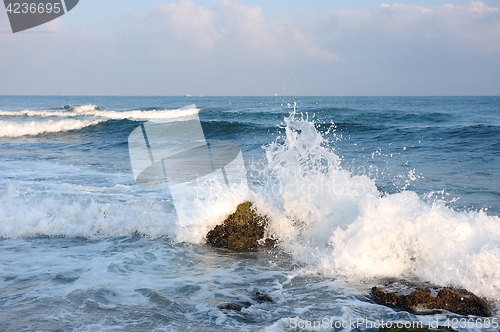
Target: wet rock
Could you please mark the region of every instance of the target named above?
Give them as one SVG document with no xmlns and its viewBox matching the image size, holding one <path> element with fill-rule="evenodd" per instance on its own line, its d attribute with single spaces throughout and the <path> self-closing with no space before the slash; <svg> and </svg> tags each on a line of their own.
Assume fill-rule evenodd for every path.
<svg viewBox="0 0 500 332">
<path fill-rule="evenodd" d="M 254 304 L 256 304 L 245 301 L 240 301 L 236 302 L 224 303 L 218 305 L 217 307 L 222 310 L 227 310 L 241 312 L 242 308 L 247 308 Z M 254 302 L 261 304 L 266 302 L 271 303 L 275 303 L 275 301 L 269 295 L 258 292 L 255 292 L 251 297 Z"/>
<path fill-rule="evenodd" d="M 260 293 L 261 292 L 256 292 L 251 298 L 260 304 L 265 302 L 274 303 L 274 301 L 269 295 Z"/>
<path fill-rule="evenodd" d="M 433 287 L 400 288 L 395 290 L 396 286 L 390 285 L 385 291 L 381 288 L 377 287 L 372 287 L 371 292 L 375 300 L 381 304 L 392 307 L 398 307 L 416 314 L 433 314 L 445 310 L 462 315 L 473 315 L 485 317 L 490 317 L 491 313 L 485 301 L 469 291 L 462 289 L 448 288 L 432 286 Z"/>
<path fill-rule="evenodd" d="M 243 323 L 250 324 L 257 322 L 257 318 L 253 314 L 246 312 L 242 312 L 242 309 L 250 307 L 252 304 L 248 302 L 238 302 L 236 303 L 222 303 L 217 306 L 224 314 L 229 316 L 238 321 Z"/>
<path fill-rule="evenodd" d="M 239 250 L 253 249 L 261 245 L 266 245 L 273 244 L 272 239 L 264 240 L 265 228 L 268 223 L 267 217 L 259 215 L 253 210 L 251 202 L 246 202 L 239 205 L 234 213 L 230 215 L 221 225 L 218 225 L 212 230 L 207 233 L 207 242 L 217 247 L 220 247 Z"/>
<path fill-rule="evenodd" d="M 234 303 L 223 303 L 218 306 L 219 309 L 229 310 L 238 311 L 239 313 L 244 306 L 240 304 Z"/>
</svg>

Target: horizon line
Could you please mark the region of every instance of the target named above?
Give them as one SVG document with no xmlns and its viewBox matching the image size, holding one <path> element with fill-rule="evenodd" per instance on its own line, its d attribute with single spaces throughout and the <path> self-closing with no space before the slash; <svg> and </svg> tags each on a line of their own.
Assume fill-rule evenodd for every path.
<svg viewBox="0 0 500 332">
<path fill-rule="evenodd" d="M 89 94 L 90 95 L 57 94 L 0 94 L 0 97 L 174 97 L 191 98 L 214 97 L 225 97 L 223 98 L 232 97 L 500 97 L 500 95 L 97 95 Z"/>
</svg>

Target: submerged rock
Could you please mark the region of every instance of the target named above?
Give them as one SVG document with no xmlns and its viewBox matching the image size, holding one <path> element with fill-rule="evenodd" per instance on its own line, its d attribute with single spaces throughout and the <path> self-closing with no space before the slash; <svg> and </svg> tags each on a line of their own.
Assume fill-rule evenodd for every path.
<svg viewBox="0 0 500 332">
<path fill-rule="evenodd" d="M 252 297 L 252 299 L 259 303 L 270 302 L 270 303 L 274 303 L 274 301 L 269 295 L 258 292 L 256 292 Z"/>
<path fill-rule="evenodd" d="M 485 301 L 469 291 L 461 289 L 437 287 L 417 287 L 407 294 L 398 294 L 398 292 L 385 291 L 378 287 L 372 287 L 371 292 L 376 301 L 381 304 L 392 307 L 399 307 L 416 314 L 433 314 L 442 310 L 445 310 L 462 315 L 473 315 L 485 317 L 490 317 L 491 313 Z"/>
<path fill-rule="evenodd" d="M 241 311 L 241 309 L 245 307 L 244 305 L 236 303 L 223 303 L 218 306 L 219 309 L 228 310 L 239 311 L 237 312 Z"/>
<path fill-rule="evenodd" d="M 251 297 L 254 302 L 255 300 L 254 304 L 246 301 L 234 302 L 226 302 L 218 305 L 217 307 L 222 310 L 230 311 L 234 311 L 241 312 L 242 308 L 247 308 L 256 303 L 261 304 L 267 302 L 271 303 L 275 303 L 275 302 L 269 295 L 262 293 L 258 292 L 254 292 L 256 293 Z"/>
<path fill-rule="evenodd" d="M 259 215 L 253 210 L 251 202 L 246 202 L 239 205 L 234 213 L 228 216 L 224 222 L 207 233 L 207 242 L 217 247 L 241 250 L 255 248 L 263 244 L 271 244 L 274 242 L 269 239 L 264 241 L 265 228 L 268 223 L 267 217 Z"/>
</svg>

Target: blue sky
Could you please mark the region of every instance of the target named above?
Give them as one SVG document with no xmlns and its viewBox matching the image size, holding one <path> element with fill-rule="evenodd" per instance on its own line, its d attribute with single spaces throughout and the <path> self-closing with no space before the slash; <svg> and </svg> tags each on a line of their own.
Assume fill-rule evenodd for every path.
<svg viewBox="0 0 500 332">
<path fill-rule="evenodd" d="M 407 95 L 500 95 L 500 1 L 372 1 L 284 1 L 183 0 L 179 1 L 81 0 L 72 11 L 58 19 L 25 32 L 11 34 L 5 10 L 0 11 L 0 94 L 83 95 Z"/>
</svg>

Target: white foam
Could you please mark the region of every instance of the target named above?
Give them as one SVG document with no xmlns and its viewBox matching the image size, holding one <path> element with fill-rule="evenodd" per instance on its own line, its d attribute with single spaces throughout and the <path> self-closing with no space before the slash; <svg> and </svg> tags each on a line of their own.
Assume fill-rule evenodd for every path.
<svg viewBox="0 0 500 332">
<path fill-rule="evenodd" d="M 231 187 L 232 193 L 228 196 L 228 188 L 223 184 L 210 178 L 198 182 L 198 194 L 204 187 L 207 197 L 200 196 L 193 203 L 193 211 L 199 212 L 190 216 L 197 219 L 188 227 L 180 227 L 172 202 L 167 200 L 168 196 L 165 191 L 147 191 L 135 185 L 127 185 L 127 178 L 122 174 L 108 174 L 93 170 L 85 170 L 69 165 L 55 165 L 48 162 L 39 161 L 31 164 L 23 162 L 10 161 L 11 167 L 20 171 L 6 171 L 0 172 L 3 178 L 11 178 L 17 176 L 23 178 L 43 178 L 45 181 L 37 182 L 12 180 L 14 184 L 9 180 L 0 182 L 0 238 L 19 238 L 35 236 L 59 236 L 93 238 L 104 238 L 130 235 L 137 233 L 153 237 L 167 236 L 178 242 L 204 243 L 206 233 L 236 209 L 236 205 L 242 202 L 249 190 L 245 182 Z M 66 178 L 65 182 L 61 183 L 58 178 Z M 104 179 L 108 185 L 101 188 Z M 80 183 L 84 177 L 86 185 Z"/>
<path fill-rule="evenodd" d="M 192 218 L 192 224 L 186 227 L 177 227 L 175 230 L 175 239 L 179 242 L 188 242 L 198 244 L 206 242 L 205 234 L 218 224 L 222 223 L 227 216 L 235 211 L 238 204 L 242 203 L 247 196 L 248 188 L 246 183 L 242 183 L 238 185 L 232 185 L 230 191 L 225 184 L 220 182 L 216 179 L 207 179 L 197 184 L 196 193 L 198 197 L 194 202 L 190 200 L 184 203 L 190 204 L 183 209 L 177 209 L 178 213 L 183 210 L 190 211 L 190 218 Z M 182 202 L 175 207 L 182 207 Z M 192 190 L 193 188 L 185 187 Z"/>
<path fill-rule="evenodd" d="M 0 197 L 0 237 L 13 238 L 44 235 L 53 236 L 84 237 L 88 238 L 122 236 L 137 233 L 143 234 L 153 237 L 168 235 L 171 230 L 169 222 L 174 217 L 168 214 L 160 203 L 133 201 L 122 201 L 114 200 L 110 202 L 98 202 L 85 195 L 68 196 L 64 197 L 50 196 L 40 192 L 27 198 L 10 184 L 8 188 Z"/>
<path fill-rule="evenodd" d="M 28 135 L 37 135 L 45 133 L 53 133 L 62 132 L 81 129 L 90 126 L 100 123 L 105 120 L 84 120 L 70 119 L 54 120 L 50 119 L 50 120 L 24 122 L 13 122 L 0 120 L 0 137 L 18 137 Z"/>
<path fill-rule="evenodd" d="M 96 105 L 92 105 L 87 105 L 75 106 L 71 106 L 66 110 L 33 110 L 11 111 L 4 111 L 0 110 L 0 116 L 19 117 L 25 116 L 32 117 L 71 117 L 85 115 L 94 115 L 94 113 L 100 109 Z"/>
<path fill-rule="evenodd" d="M 26 135 L 38 135 L 44 133 L 60 132 L 79 129 L 109 120 L 121 120 L 125 119 L 134 120 L 167 120 L 178 119 L 198 114 L 200 111 L 194 104 L 180 109 L 172 109 L 143 111 L 139 110 L 125 111 L 122 112 L 110 110 L 104 110 L 94 105 L 83 105 L 81 106 L 72 106 L 67 110 L 34 110 L 12 111 L 0 111 L 0 116 L 4 117 L 4 120 L 0 120 L 0 137 L 18 137 Z M 35 119 L 27 123 L 22 121 L 26 117 Z M 48 120 L 45 118 L 53 118 Z"/>
<path fill-rule="evenodd" d="M 0 111 L 0 116 L 21 117 L 19 116 L 40 117 L 73 117 L 86 116 L 99 117 L 105 119 L 124 119 L 139 120 L 162 119 L 173 119 L 197 114 L 201 111 L 194 104 L 180 109 L 166 110 L 153 110 L 145 111 L 137 110 L 118 112 L 120 111 L 104 110 L 95 105 L 83 105 L 81 106 L 72 106 L 67 110 L 43 110 L 37 111 L 33 110 L 13 111 Z"/>
<path fill-rule="evenodd" d="M 389 276 L 394 277 L 414 276 L 441 285 L 451 285 L 463 287 L 480 295 L 500 301 L 500 218 L 480 211 L 461 212 L 454 210 L 441 201 L 427 203 L 410 190 L 388 195 L 376 191 L 375 181 L 365 176 L 354 176 L 342 168 L 339 157 L 326 146 L 323 136 L 316 130 L 312 121 L 291 116 L 285 119 L 285 135 L 265 148 L 268 164 L 262 175 L 265 186 L 251 196 L 259 211 L 271 217 L 270 231 L 280 239 L 280 246 L 292 254 L 293 259 L 305 265 L 304 271 L 357 279 Z M 171 234 L 173 216 L 168 214 L 161 204 L 145 200 L 100 202 L 82 198 L 71 201 L 55 197 L 33 195 L 31 199 L 26 199 L 11 186 L 8 192 L 2 194 L 0 200 L 0 237 L 20 237 L 38 235 L 55 235 L 91 237 L 129 235 L 135 232 L 155 236 Z M 220 221 L 235 206 L 235 202 L 216 203 L 218 192 L 214 189 L 214 196 L 203 203 L 213 217 L 198 225 L 196 229 L 175 230 L 178 241 L 201 243 L 207 230 Z"/>
<path fill-rule="evenodd" d="M 488 216 L 483 212 L 457 212 L 442 202 L 426 203 L 413 192 L 405 191 L 390 195 L 384 195 L 377 191 L 374 181 L 364 176 L 352 176 L 340 167 L 338 156 L 323 146 L 324 140 L 311 121 L 291 116 L 285 120 L 286 128 L 284 137 L 265 148 L 269 166 L 265 169 L 267 188 L 252 197 L 260 211 L 271 216 L 271 231 L 282 241 L 281 246 L 291 253 L 295 260 L 307 264 L 306 270 L 314 271 L 333 276 L 347 276 L 351 278 L 381 277 L 385 276 L 402 277 L 412 275 L 437 284 L 461 286 L 480 295 L 500 300 L 500 217 Z"/>
<path fill-rule="evenodd" d="M 0 238 L 18 238 L 34 236 L 60 236 L 89 238 L 123 236 L 138 233 L 151 237 L 168 236 L 179 242 L 204 243 L 207 232 L 231 213 L 246 198 L 248 191 L 246 183 L 231 183 L 231 195 L 222 177 L 209 177 L 199 178 L 193 187 L 187 188 L 197 192 L 196 200 L 190 202 L 195 212 L 189 217 L 197 219 L 190 227 L 179 227 L 173 204 L 166 190 L 150 191 L 136 186 L 131 173 L 109 172 L 95 168 L 42 160 L 31 161 L 21 160 L 9 160 L 0 171 Z"/>
<path fill-rule="evenodd" d="M 178 110 L 159 110 L 143 111 L 137 110 L 124 112 L 110 111 L 95 111 L 95 115 L 101 117 L 109 119 L 119 119 L 142 120 L 163 120 L 180 118 L 198 114 L 200 110 L 195 108 L 190 109 Z"/>
</svg>

